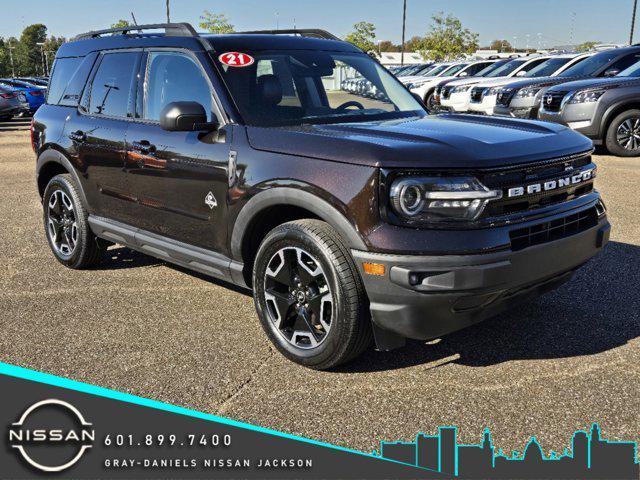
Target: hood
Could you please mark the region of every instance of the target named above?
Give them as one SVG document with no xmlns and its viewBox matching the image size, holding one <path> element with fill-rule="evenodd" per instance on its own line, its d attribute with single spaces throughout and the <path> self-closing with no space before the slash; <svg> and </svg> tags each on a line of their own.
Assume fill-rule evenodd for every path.
<svg viewBox="0 0 640 480">
<path fill-rule="evenodd" d="M 456 79 L 449 82 L 449 85 L 454 86 L 460 86 L 465 85 L 474 84 L 485 81 L 494 80 L 494 78 L 489 79 L 485 77 L 466 77 L 462 79 Z M 495 79 L 505 78 L 506 77 L 496 77 Z"/>
<path fill-rule="evenodd" d="M 485 87 L 493 87 L 505 85 L 509 84 L 513 82 L 518 81 L 516 77 L 495 77 L 497 78 L 486 79 L 478 82 L 478 86 Z"/>
<path fill-rule="evenodd" d="M 615 88 L 627 86 L 631 87 L 632 86 L 640 85 L 640 78 L 630 77 L 610 77 L 606 78 L 594 78 L 565 82 L 550 89 L 550 91 L 556 91 L 560 90 L 565 91 L 572 91 L 585 89 L 608 88 Z"/>
<path fill-rule="evenodd" d="M 543 87 L 548 86 L 555 85 L 563 82 L 557 77 L 539 77 L 535 78 L 518 79 L 518 80 L 512 78 L 510 82 L 506 83 L 504 87 L 506 89 L 520 89 L 532 86 L 538 86 Z"/>
<path fill-rule="evenodd" d="M 451 169 L 463 168 L 469 170 L 513 165 L 583 152 L 592 148 L 592 142 L 585 137 L 559 124 L 526 121 L 508 118 L 448 114 L 443 115 L 379 122 L 373 122 L 269 128 L 247 126 L 248 141 L 254 149 L 292 155 L 304 156 L 367 166 L 382 167 Z"/>
</svg>

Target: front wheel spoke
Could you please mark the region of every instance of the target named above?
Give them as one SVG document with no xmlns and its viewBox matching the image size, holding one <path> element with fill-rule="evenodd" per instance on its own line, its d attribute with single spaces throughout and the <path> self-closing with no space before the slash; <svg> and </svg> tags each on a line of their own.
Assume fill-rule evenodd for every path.
<svg viewBox="0 0 640 480">
<path fill-rule="evenodd" d="M 268 302 L 270 301 L 275 308 L 277 314 L 276 319 L 276 326 L 281 329 L 286 327 L 290 316 L 290 310 L 294 300 L 287 294 L 270 289 L 271 290 L 266 291 L 266 298 Z"/>
<path fill-rule="evenodd" d="M 301 316 L 309 332 L 299 332 L 302 333 L 308 333 L 308 337 L 312 337 L 316 343 L 320 341 L 322 337 L 313 324 L 310 316 L 309 312 L 302 312 Z"/>
<path fill-rule="evenodd" d="M 49 203 L 49 208 L 50 212 L 52 212 L 57 216 L 61 216 L 62 214 L 61 202 L 60 202 L 58 193 L 56 191 L 51 197 Z"/>
</svg>

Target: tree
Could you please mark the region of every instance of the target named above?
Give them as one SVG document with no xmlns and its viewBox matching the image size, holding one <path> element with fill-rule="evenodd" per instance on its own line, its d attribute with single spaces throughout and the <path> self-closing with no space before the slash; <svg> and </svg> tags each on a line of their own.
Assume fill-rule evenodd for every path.
<svg viewBox="0 0 640 480">
<path fill-rule="evenodd" d="M 599 44 L 602 42 L 594 41 L 588 41 L 578 45 L 575 49 L 580 52 L 585 52 L 593 49 L 594 46 Z"/>
<path fill-rule="evenodd" d="M 234 32 L 234 26 L 232 25 L 224 14 L 216 14 L 206 9 L 200 17 L 201 21 L 199 27 L 211 33 L 216 33 L 221 34 Z"/>
<path fill-rule="evenodd" d="M 44 71 L 42 56 L 42 51 L 40 43 L 44 43 L 47 38 L 46 34 L 47 30 L 46 26 L 42 24 L 34 24 L 26 27 L 22 33 L 14 51 L 14 60 L 16 67 L 16 75 L 31 76 L 42 75 Z"/>
<path fill-rule="evenodd" d="M 346 41 L 353 44 L 365 52 L 375 51 L 376 47 L 375 40 L 376 36 L 375 32 L 376 28 L 373 23 L 362 21 L 353 25 L 354 31 L 348 34 L 345 38 Z"/>
<path fill-rule="evenodd" d="M 384 40 L 386 41 L 381 41 L 378 46 L 378 50 L 381 52 L 397 52 L 401 50 L 401 46 L 397 45 L 390 41 Z"/>
<path fill-rule="evenodd" d="M 430 30 L 425 37 L 422 43 L 421 53 L 424 58 L 439 61 L 447 59 L 454 59 L 466 54 L 472 54 L 478 47 L 478 34 L 462 27 L 461 21 L 457 18 L 451 15 L 444 16 L 443 11 L 431 17 L 433 21 Z"/>
<path fill-rule="evenodd" d="M 508 52 L 513 51 L 513 48 L 511 44 L 506 40 L 494 40 L 491 44 L 489 48 L 489 49 L 493 50 L 497 50 L 499 52 Z"/>
<path fill-rule="evenodd" d="M 130 26 L 130 22 L 124 19 L 119 19 L 117 22 L 111 25 L 111 28 L 121 28 Z"/>
<path fill-rule="evenodd" d="M 414 36 L 409 39 L 409 40 L 405 42 L 405 51 L 410 52 L 415 52 L 421 50 L 422 50 L 423 46 L 424 38 L 419 36 Z"/>
</svg>

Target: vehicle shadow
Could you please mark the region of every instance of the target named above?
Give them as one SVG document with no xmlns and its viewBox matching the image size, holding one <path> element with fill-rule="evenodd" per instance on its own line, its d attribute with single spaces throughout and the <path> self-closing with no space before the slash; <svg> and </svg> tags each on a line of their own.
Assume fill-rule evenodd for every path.
<svg viewBox="0 0 640 480">
<path fill-rule="evenodd" d="M 95 268 L 95 270 L 115 270 L 163 265 L 165 263 L 160 260 L 150 256 L 122 246 L 118 246 L 107 249 L 100 262 Z"/>
<path fill-rule="evenodd" d="M 620 346 L 640 336 L 640 270 L 634 266 L 640 265 L 640 246 L 611 241 L 600 255 L 579 270 L 571 281 L 557 290 L 486 321 L 444 337 L 435 342 L 408 341 L 406 347 L 390 352 L 376 352 L 372 350 L 336 371 L 348 373 L 380 371 L 409 367 L 433 362 L 435 367 L 449 363 L 478 367 L 516 360 L 554 359 L 597 354 Z"/>
</svg>

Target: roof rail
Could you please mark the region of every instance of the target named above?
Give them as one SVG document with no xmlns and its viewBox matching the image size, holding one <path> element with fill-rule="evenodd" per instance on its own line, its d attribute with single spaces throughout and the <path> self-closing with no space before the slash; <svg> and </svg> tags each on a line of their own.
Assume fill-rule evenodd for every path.
<svg viewBox="0 0 640 480">
<path fill-rule="evenodd" d="M 319 38 L 325 39 L 342 41 L 342 40 L 329 32 L 325 30 L 319 29 L 280 29 L 276 30 L 259 30 L 255 31 L 233 32 L 239 34 L 249 34 L 290 35 L 297 35 L 306 37 Z"/>
<path fill-rule="evenodd" d="M 142 33 L 145 30 L 153 30 L 164 29 L 166 36 L 179 36 L 196 37 L 199 35 L 189 23 L 165 23 L 163 24 L 129 25 L 129 26 L 87 32 L 76 36 L 72 40 L 78 40 L 96 38 L 109 34 L 117 34 L 117 33 L 125 35 L 131 32 L 138 32 Z"/>
</svg>

